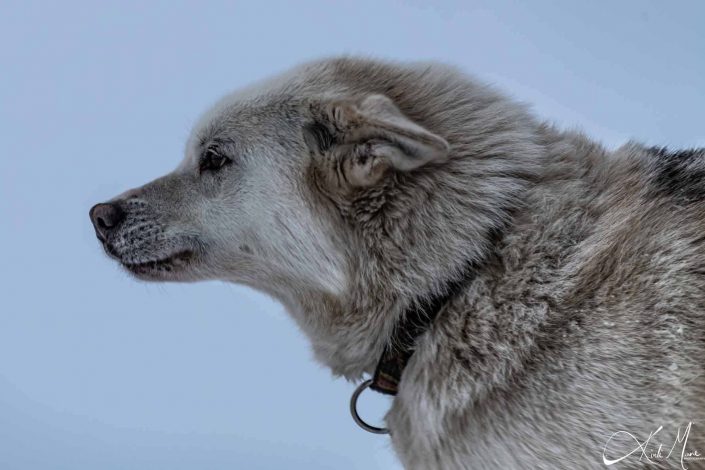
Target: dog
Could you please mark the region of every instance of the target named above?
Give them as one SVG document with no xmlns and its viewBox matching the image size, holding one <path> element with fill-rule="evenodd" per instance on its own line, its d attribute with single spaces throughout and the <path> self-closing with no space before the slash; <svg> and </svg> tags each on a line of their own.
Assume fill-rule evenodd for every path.
<svg viewBox="0 0 705 470">
<path fill-rule="evenodd" d="M 385 421 L 398 457 L 408 469 L 525 468 L 698 468 L 705 445 L 705 149 L 672 151 L 631 142 L 613 151 L 577 132 L 566 132 L 535 118 L 527 108 L 453 67 L 435 63 L 396 63 L 349 56 L 310 62 L 221 99 L 198 121 L 187 143 L 183 162 L 167 175 L 91 208 L 90 217 L 105 251 L 138 279 L 153 281 L 191 281 L 218 279 L 247 285 L 279 299 L 311 341 L 315 357 L 337 375 L 356 382 L 373 373 L 372 388 L 395 396 Z"/>
</svg>

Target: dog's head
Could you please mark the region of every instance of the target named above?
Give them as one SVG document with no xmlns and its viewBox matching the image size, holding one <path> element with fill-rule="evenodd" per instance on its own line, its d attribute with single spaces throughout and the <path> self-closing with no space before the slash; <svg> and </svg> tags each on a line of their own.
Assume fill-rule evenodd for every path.
<svg viewBox="0 0 705 470">
<path fill-rule="evenodd" d="M 188 142 L 183 161 L 175 170 L 156 180 L 91 208 L 90 216 L 97 235 L 107 253 L 140 279 L 163 281 L 191 281 L 205 279 L 221 279 L 244 283 L 276 294 L 300 282 L 331 294 L 345 290 L 351 257 L 364 248 L 355 237 L 354 219 L 344 217 L 345 208 L 361 195 L 382 189 L 387 178 L 445 159 L 450 148 L 444 139 L 404 113 L 393 99 L 378 90 L 365 90 L 365 85 L 354 88 L 335 78 L 330 66 L 322 64 L 301 69 L 262 86 L 227 97 L 201 119 Z"/>
</svg>

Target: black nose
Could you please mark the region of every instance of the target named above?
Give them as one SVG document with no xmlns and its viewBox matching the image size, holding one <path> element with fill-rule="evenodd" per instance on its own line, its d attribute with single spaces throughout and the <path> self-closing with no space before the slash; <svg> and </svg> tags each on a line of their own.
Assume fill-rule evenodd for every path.
<svg viewBox="0 0 705 470">
<path fill-rule="evenodd" d="M 89 212 L 89 215 L 95 229 L 98 239 L 104 242 L 106 241 L 110 232 L 116 228 L 125 217 L 124 211 L 117 205 L 113 203 L 99 203 L 92 207 Z"/>
</svg>

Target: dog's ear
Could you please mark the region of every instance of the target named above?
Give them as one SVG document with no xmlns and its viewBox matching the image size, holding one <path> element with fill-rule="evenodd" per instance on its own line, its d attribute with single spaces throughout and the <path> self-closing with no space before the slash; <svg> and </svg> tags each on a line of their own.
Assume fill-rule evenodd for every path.
<svg viewBox="0 0 705 470">
<path fill-rule="evenodd" d="M 334 163 L 336 168 L 343 172 L 344 180 L 354 186 L 368 186 L 377 182 L 388 169 L 403 171 L 413 170 L 433 161 L 445 160 L 449 151 L 449 145 L 444 139 L 414 122 L 402 113 L 388 97 L 381 95 L 370 95 L 358 102 L 340 101 L 313 107 L 314 121 L 304 128 L 304 137 L 306 144 L 314 151 L 341 160 Z"/>
</svg>

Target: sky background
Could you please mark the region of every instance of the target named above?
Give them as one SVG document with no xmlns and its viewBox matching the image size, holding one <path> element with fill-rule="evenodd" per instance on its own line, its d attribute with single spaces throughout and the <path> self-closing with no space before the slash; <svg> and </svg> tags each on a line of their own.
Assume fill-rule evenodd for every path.
<svg viewBox="0 0 705 470">
<path fill-rule="evenodd" d="M 94 204 L 170 171 L 180 160 L 191 125 L 205 108 L 227 92 L 307 59 L 344 52 L 400 59 L 436 59 L 451 62 L 530 104 L 539 115 L 566 128 L 579 128 L 613 148 L 632 138 L 654 145 L 705 146 L 705 1 L 454 2 L 388 1 L 147 1 L 91 2 L 3 0 L 0 4 L 0 400 L 0 470 L 69 469 L 398 469 L 387 437 L 368 434 L 357 428 L 348 415 L 348 398 L 354 387 L 313 362 L 307 341 L 277 303 L 247 288 L 214 282 L 198 284 L 144 284 L 131 279 L 103 255 L 89 222 L 87 211 Z M 389 399 L 364 395 L 362 409 L 371 421 L 382 418 Z"/>
</svg>

